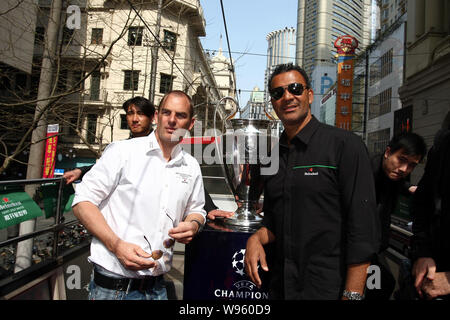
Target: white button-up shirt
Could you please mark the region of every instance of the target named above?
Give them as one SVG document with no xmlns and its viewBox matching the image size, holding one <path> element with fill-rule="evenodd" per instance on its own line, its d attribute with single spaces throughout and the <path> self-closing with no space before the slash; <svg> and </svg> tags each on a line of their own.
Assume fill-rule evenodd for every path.
<svg viewBox="0 0 450 320">
<path fill-rule="evenodd" d="M 168 231 L 193 212 L 206 215 L 204 208 L 204 193 L 202 177 L 198 162 L 178 145 L 173 149 L 170 162 L 165 161 L 154 132 L 148 136 L 111 143 L 105 150 L 102 156 L 89 172 L 84 176 L 82 182 L 77 186 L 73 206 L 82 201 L 88 201 L 99 207 L 108 224 L 118 237 L 125 241 L 138 245 L 148 253 L 157 250 L 163 251 L 163 256 L 157 260 L 157 266 L 148 270 L 133 271 L 125 268 L 113 253 L 108 250 L 103 243 L 96 238 L 92 238 L 90 261 L 97 264 L 110 271 L 123 276 L 135 278 L 150 275 L 156 276 L 168 272 L 171 267 L 173 252 L 173 247 L 167 249 L 162 243 L 169 238 Z"/>
</svg>

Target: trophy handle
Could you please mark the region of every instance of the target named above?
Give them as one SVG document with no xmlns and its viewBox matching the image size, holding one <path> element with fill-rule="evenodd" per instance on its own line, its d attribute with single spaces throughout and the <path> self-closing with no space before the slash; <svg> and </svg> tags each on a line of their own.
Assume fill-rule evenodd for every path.
<svg viewBox="0 0 450 320">
<path fill-rule="evenodd" d="M 266 107 L 266 105 L 270 102 L 268 101 L 270 100 L 266 101 L 263 105 L 264 112 L 266 116 L 269 120 L 271 120 L 272 123 L 276 121 L 276 119 L 267 112 Z"/>
<path fill-rule="evenodd" d="M 216 149 L 216 154 L 218 158 L 222 161 L 222 168 L 227 184 L 231 190 L 234 196 L 238 195 L 233 183 L 232 178 L 226 168 L 226 160 L 222 158 L 223 152 L 219 145 L 216 126 L 217 113 L 220 109 L 225 115 L 224 123 L 226 127 L 233 128 L 229 122 L 236 114 L 240 109 L 237 102 L 232 96 L 227 96 L 220 99 L 216 105 L 213 124 L 214 124 L 214 138 Z M 222 108 L 221 103 L 227 100 L 234 102 L 232 111 L 228 115 L 224 108 Z M 222 139 L 224 139 L 225 135 L 226 134 L 222 133 Z M 222 144 L 223 147 L 223 140 Z"/>
</svg>

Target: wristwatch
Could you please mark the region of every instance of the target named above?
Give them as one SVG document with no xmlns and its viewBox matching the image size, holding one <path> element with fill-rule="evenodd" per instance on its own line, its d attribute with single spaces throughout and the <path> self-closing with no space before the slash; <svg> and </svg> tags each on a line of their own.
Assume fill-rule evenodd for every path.
<svg viewBox="0 0 450 320">
<path fill-rule="evenodd" d="M 350 300 L 363 300 L 364 298 L 365 297 L 358 292 L 355 292 L 344 290 L 342 295 Z"/>
<path fill-rule="evenodd" d="M 202 230 L 204 226 L 201 222 L 195 219 L 191 219 L 193 220 L 190 220 L 190 222 L 194 222 L 198 224 L 198 226 L 199 226 L 196 234 L 200 233 Z"/>
</svg>

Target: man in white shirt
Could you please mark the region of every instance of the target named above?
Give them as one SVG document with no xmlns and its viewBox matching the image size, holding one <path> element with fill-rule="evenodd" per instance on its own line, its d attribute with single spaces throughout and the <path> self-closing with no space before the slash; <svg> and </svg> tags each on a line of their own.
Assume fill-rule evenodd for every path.
<svg viewBox="0 0 450 320">
<path fill-rule="evenodd" d="M 182 91 L 172 91 L 162 98 L 157 115 L 157 129 L 148 136 L 115 142 L 108 146 L 99 160 L 78 185 L 72 210 L 93 236 L 89 260 L 94 264 L 93 278 L 90 284 L 89 299 L 168 299 L 162 275 L 170 270 L 173 253 L 174 240 L 184 243 L 189 243 L 203 225 L 205 220 L 203 183 L 200 168 L 196 160 L 184 151 L 179 144 L 183 130 L 190 130 L 194 124 L 192 99 Z"/>
</svg>

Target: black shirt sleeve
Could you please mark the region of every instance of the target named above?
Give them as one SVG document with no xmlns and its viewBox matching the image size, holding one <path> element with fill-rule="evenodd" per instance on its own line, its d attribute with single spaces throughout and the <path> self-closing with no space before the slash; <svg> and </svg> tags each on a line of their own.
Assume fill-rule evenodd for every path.
<svg viewBox="0 0 450 320">
<path fill-rule="evenodd" d="M 81 174 L 80 179 L 80 181 L 83 177 L 94 165 L 90 165 L 92 166 L 88 166 L 78 167 L 80 168 L 77 168 L 81 170 Z"/>
<path fill-rule="evenodd" d="M 433 151 L 433 147 L 429 152 L 428 156 L 428 160 L 425 167 L 423 176 L 419 182 L 417 189 L 412 199 L 411 213 L 413 222 L 412 229 L 413 233 L 412 240 L 412 252 L 414 260 L 422 257 L 432 257 L 432 241 L 429 233 L 431 220 L 430 213 L 434 212 L 434 205 L 433 201 L 434 197 L 433 193 L 435 180 L 433 179 L 432 170 L 434 164 L 432 155 Z"/>
<path fill-rule="evenodd" d="M 346 215 L 345 220 L 346 261 L 347 264 L 357 264 L 369 261 L 375 252 L 379 245 L 379 238 L 377 235 L 379 231 L 376 216 L 376 200 L 374 179 L 367 150 L 361 139 L 354 135 L 350 135 L 343 143 L 338 172 L 343 212 Z"/>
<path fill-rule="evenodd" d="M 207 213 L 218 208 L 214 203 L 210 195 L 206 189 L 207 188 L 204 188 L 205 196 L 205 204 L 204 208 L 206 212 Z"/>
</svg>

